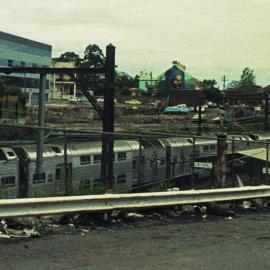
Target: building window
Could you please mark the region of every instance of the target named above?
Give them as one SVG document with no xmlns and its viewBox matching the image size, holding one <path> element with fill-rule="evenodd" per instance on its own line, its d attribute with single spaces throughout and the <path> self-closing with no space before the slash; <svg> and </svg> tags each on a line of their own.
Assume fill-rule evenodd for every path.
<svg viewBox="0 0 270 270">
<path fill-rule="evenodd" d="M 46 177 L 46 173 L 44 172 L 42 173 L 35 173 L 33 174 L 33 178 L 32 182 L 35 184 L 37 183 L 41 183 L 45 182 Z"/>
<path fill-rule="evenodd" d="M 126 154 L 126 152 L 120 152 L 117 154 L 118 160 L 118 161 L 122 161 L 127 159 Z"/>
<path fill-rule="evenodd" d="M 91 156 L 87 155 L 88 156 L 81 156 L 80 159 L 80 164 L 82 165 L 91 164 Z"/>
<path fill-rule="evenodd" d="M 94 157 L 94 161 L 92 162 L 96 163 L 100 163 L 101 161 L 101 155 L 95 155 Z"/>
<path fill-rule="evenodd" d="M 23 61 L 21 61 L 21 67 L 25 67 L 26 65 L 27 64 Z"/>
<path fill-rule="evenodd" d="M 36 63 L 32 63 L 32 67 L 37 67 L 37 64 Z"/>
<path fill-rule="evenodd" d="M 125 183 L 126 181 L 126 175 L 124 174 L 120 174 L 122 175 L 118 175 L 117 178 L 117 183 Z"/>
<path fill-rule="evenodd" d="M 16 178 L 15 176 L 5 176 L 1 178 L 1 185 L 4 187 L 11 187 L 15 186 Z"/>
<path fill-rule="evenodd" d="M 210 149 L 211 151 L 215 151 L 216 149 L 216 145 L 210 145 Z"/>
<path fill-rule="evenodd" d="M 136 169 L 137 159 L 135 158 L 133 159 L 132 168 L 135 169 Z"/>
<path fill-rule="evenodd" d="M 13 60 L 10 60 L 9 58 L 8 62 L 8 66 L 11 67 L 13 66 Z"/>
</svg>

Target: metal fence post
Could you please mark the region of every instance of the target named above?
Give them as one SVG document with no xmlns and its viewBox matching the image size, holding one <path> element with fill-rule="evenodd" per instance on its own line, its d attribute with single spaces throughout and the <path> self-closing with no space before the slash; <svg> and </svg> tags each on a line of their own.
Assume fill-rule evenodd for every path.
<svg viewBox="0 0 270 270">
<path fill-rule="evenodd" d="M 268 131 L 268 123 L 269 107 L 269 99 L 268 94 L 265 94 L 265 106 L 264 115 L 265 113 L 264 122 L 264 130 L 267 131 Z"/>
<path fill-rule="evenodd" d="M 41 72 L 40 77 L 40 83 L 39 102 L 38 121 L 38 128 L 39 126 L 38 135 L 37 150 L 36 169 L 37 174 L 41 174 L 43 170 L 42 166 L 43 160 L 43 154 L 44 134 L 44 130 L 43 130 L 45 123 L 45 108 L 46 88 L 46 74 Z"/>
<path fill-rule="evenodd" d="M 64 172 L 65 188 L 65 192 L 67 196 L 70 192 L 70 188 L 69 177 L 70 177 L 69 173 L 67 152 L 67 131 L 65 127 L 64 136 Z"/>
<path fill-rule="evenodd" d="M 196 143 L 196 139 L 197 138 L 193 137 L 192 144 L 192 153 L 191 168 L 192 172 L 191 170 L 191 189 L 192 189 L 196 188 L 194 187 L 195 183 L 195 166 L 194 168 L 195 159 Z"/>
<path fill-rule="evenodd" d="M 266 172 L 266 179 L 268 183 L 269 173 L 269 144 L 270 143 L 266 142 L 266 169 L 265 174 Z"/>
<path fill-rule="evenodd" d="M 233 137 L 232 140 L 232 147 L 231 145 L 232 149 L 232 155 L 231 168 L 231 172 L 233 180 L 234 187 L 236 185 L 235 172 L 235 166 L 234 162 L 235 156 L 235 141 Z"/>
<path fill-rule="evenodd" d="M 142 139 L 143 138 L 139 137 L 139 152 L 138 167 L 138 186 L 140 186 L 142 182 L 141 168 L 142 162 Z"/>
</svg>

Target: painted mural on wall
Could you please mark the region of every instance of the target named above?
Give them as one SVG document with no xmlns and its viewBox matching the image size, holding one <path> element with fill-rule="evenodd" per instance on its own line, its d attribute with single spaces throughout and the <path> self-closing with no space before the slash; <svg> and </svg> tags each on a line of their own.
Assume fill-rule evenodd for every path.
<svg viewBox="0 0 270 270">
<path fill-rule="evenodd" d="M 165 76 L 166 89 L 167 91 L 168 92 L 172 90 L 178 90 L 185 89 L 185 75 L 184 71 L 180 69 L 176 66 L 173 66 L 172 68 L 166 71 Z"/>
</svg>

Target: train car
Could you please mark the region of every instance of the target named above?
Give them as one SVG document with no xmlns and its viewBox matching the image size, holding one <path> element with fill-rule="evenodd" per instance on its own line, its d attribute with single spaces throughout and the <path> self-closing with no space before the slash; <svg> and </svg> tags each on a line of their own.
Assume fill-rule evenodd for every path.
<svg viewBox="0 0 270 270">
<path fill-rule="evenodd" d="M 72 171 L 72 192 L 76 194 L 82 194 L 93 193 L 104 190 L 104 183 L 100 177 L 102 146 L 101 142 L 91 141 L 93 142 L 88 142 L 72 143 L 68 145 L 68 155 L 70 156 Z M 139 143 L 134 141 L 116 140 L 114 143 L 114 161 L 113 165 L 114 173 L 114 190 L 119 191 L 119 192 L 128 190 L 132 187 L 134 179 L 134 160 L 139 149 Z"/>
<path fill-rule="evenodd" d="M 14 150 L 10 148 L 6 148 L 2 147 L 0 150 L 0 199 L 9 198 L 17 198 L 19 194 L 19 161 L 18 157 L 14 151 Z"/>
<path fill-rule="evenodd" d="M 63 180 L 64 156 L 64 152 L 62 148 L 58 146 L 52 145 L 48 145 L 44 146 L 42 168 L 42 173 L 38 174 L 36 171 L 37 153 L 37 149 L 35 145 L 28 145 L 24 146 L 16 147 L 13 149 L 19 158 L 19 197 L 41 197 L 62 195 L 65 194 L 65 186 Z M 67 163 L 70 163 L 69 159 Z"/>
</svg>

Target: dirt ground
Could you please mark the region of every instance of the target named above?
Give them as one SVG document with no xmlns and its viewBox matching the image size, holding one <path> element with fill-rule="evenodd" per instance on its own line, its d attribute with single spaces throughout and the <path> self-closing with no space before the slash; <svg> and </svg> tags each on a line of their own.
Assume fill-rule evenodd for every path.
<svg viewBox="0 0 270 270">
<path fill-rule="evenodd" d="M 236 269 L 240 270 L 269 269 L 270 265 L 270 210 L 261 210 L 254 212 L 246 212 L 238 215 L 233 219 L 221 217 L 211 217 L 205 222 L 200 216 L 185 215 L 174 218 L 156 218 L 144 220 L 138 220 L 126 223 L 105 225 L 101 227 L 82 234 L 73 229 L 66 233 L 31 239 L 1 239 L 0 244 L 0 270 L 58 270 L 65 269 L 96 270 L 123 269 L 138 270 L 184 269 L 191 270 L 196 269 L 215 270 Z"/>
</svg>

